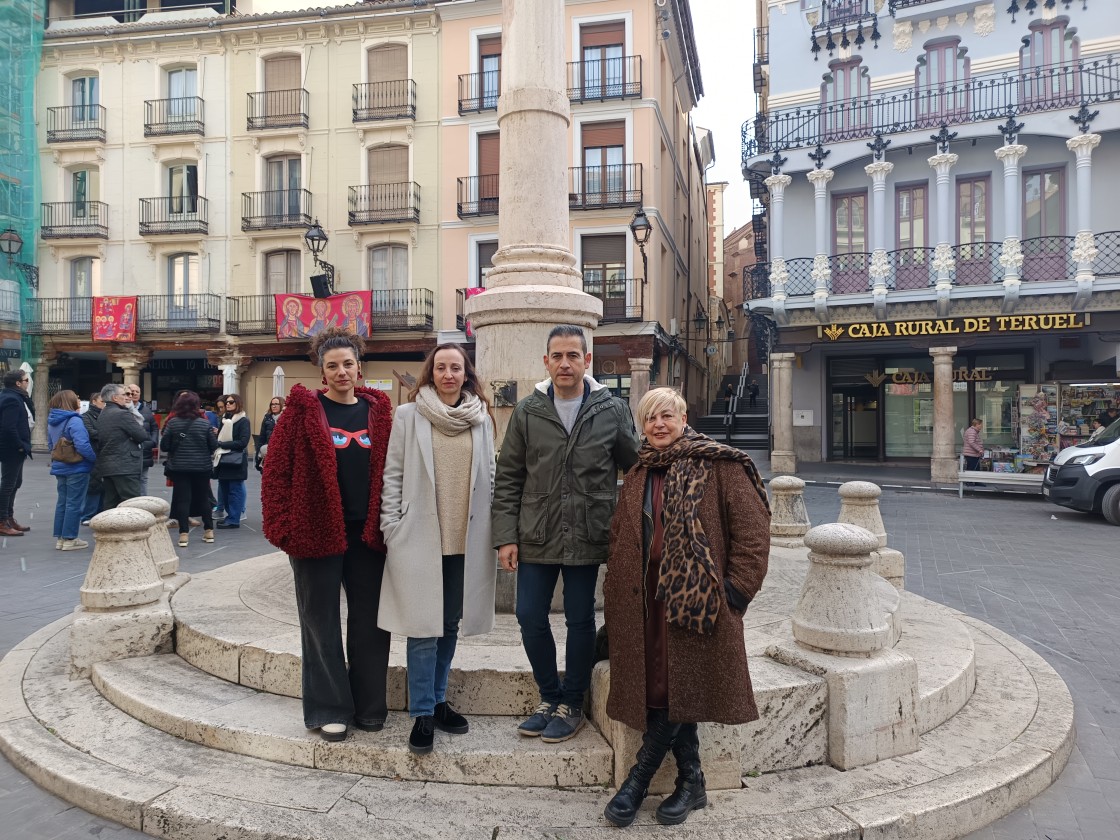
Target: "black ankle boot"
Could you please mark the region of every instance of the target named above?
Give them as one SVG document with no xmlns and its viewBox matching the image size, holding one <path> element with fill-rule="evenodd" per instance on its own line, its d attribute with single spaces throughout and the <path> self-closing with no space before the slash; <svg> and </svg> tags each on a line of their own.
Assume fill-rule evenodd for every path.
<svg viewBox="0 0 1120 840">
<path fill-rule="evenodd" d="M 707 800 L 704 776 L 701 770 L 697 724 L 685 724 L 680 726 L 677 737 L 672 746 L 672 751 L 677 762 L 678 772 L 674 792 L 663 801 L 656 811 L 656 820 L 663 825 L 677 825 L 685 822 L 692 811 L 703 808 L 707 805 Z"/>
<path fill-rule="evenodd" d="M 609 822 L 618 827 L 625 827 L 632 824 L 642 803 L 647 795 L 650 782 L 661 765 L 673 742 L 678 726 L 667 721 L 664 710 L 651 711 L 647 719 L 647 730 L 643 737 L 643 743 L 637 754 L 637 762 L 630 770 L 627 778 L 605 808 L 604 815 Z"/>
</svg>

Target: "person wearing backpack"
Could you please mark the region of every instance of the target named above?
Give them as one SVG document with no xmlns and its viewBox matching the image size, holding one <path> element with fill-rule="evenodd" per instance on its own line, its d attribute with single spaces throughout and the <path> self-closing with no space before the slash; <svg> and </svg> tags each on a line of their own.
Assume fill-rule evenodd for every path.
<svg viewBox="0 0 1120 840">
<path fill-rule="evenodd" d="M 90 543 L 77 538 L 91 472 L 97 457 L 90 440 L 86 426 L 79 413 L 80 400 L 73 390 L 62 390 L 53 396 L 49 403 L 48 428 L 48 445 L 51 451 L 50 474 L 57 478 L 57 495 L 53 531 L 56 549 L 65 551 L 85 549 Z"/>
</svg>

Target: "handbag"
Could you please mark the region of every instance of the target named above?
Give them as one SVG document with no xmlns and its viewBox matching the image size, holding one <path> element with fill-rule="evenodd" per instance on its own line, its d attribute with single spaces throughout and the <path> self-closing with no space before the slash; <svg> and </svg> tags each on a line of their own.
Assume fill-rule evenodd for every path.
<svg viewBox="0 0 1120 840">
<path fill-rule="evenodd" d="M 220 457 L 216 468 L 227 467 L 241 467 L 246 461 L 246 454 L 244 450 L 224 452 Z"/>
<path fill-rule="evenodd" d="M 69 464 L 77 464 L 84 460 L 82 455 L 77 452 L 72 440 L 68 439 L 64 435 L 60 435 L 51 451 L 51 460 Z"/>
</svg>

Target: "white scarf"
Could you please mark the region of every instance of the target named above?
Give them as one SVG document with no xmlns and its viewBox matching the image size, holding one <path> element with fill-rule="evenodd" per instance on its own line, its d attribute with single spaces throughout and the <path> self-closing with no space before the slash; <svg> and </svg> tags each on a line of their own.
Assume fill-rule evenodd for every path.
<svg viewBox="0 0 1120 840">
<path fill-rule="evenodd" d="M 222 424 L 218 434 L 218 443 L 226 442 L 230 444 L 233 440 L 233 425 L 240 419 L 246 416 L 244 411 L 241 411 L 231 417 L 227 416 L 222 418 Z M 230 451 L 219 446 L 212 455 L 212 465 L 216 468 L 222 455 Z"/>
<path fill-rule="evenodd" d="M 454 436 L 474 426 L 480 425 L 487 416 L 484 405 L 475 394 L 461 391 L 461 400 L 457 406 L 449 406 L 442 401 L 434 387 L 426 386 L 418 391 L 415 400 L 419 413 L 431 422 L 434 428 L 445 435 Z"/>
</svg>

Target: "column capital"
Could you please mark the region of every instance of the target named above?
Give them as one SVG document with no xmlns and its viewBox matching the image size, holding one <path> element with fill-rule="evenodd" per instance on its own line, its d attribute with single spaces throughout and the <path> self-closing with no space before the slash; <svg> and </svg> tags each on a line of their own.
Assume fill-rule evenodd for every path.
<svg viewBox="0 0 1120 840">
<path fill-rule="evenodd" d="M 1079 158 L 1091 156 L 1092 151 L 1101 143 L 1101 135 L 1094 133 L 1083 133 L 1066 141 L 1067 149 L 1074 152 Z"/>
<path fill-rule="evenodd" d="M 887 161 L 876 161 L 864 167 L 865 173 L 873 179 L 876 184 L 884 183 L 886 176 L 892 172 L 894 168 L 894 164 Z"/>
<path fill-rule="evenodd" d="M 639 372 L 648 372 L 652 367 L 653 362 L 652 358 L 631 357 L 627 359 L 632 373 Z"/>
<path fill-rule="evenodd" d="M 996 149 L 995 154 L 1000 161 L 1006 166 L 1016 165 L 1026 153 L 1028 149 L 1027 145 L 1015 143 L 1016 144 L 1007 144 Z"/>
<path fill-rule="evenodd" d="M 796 354 L 792 352 L 771 352 L 768 357 L 772 366 L 777 367 L 782 367 L 791 366 Z"/>
<path fill-rule="evenodd" d="M 929 353 L 933 358 L 935 364 L 942 363 L 952 363 L 953 357 L 956 355 L 958 347 L 954 346 L 929 347 Z"/>
<path fill-rule="evenodd" d="M 959 156 L 954 153 L 939 153 L 928 158 L 927 161 L 931 168 L 933 168 L 940 174 L 948 174 L 948 170 L 959 161 Z"/>
<path fill-rule="evenodd" d="M 779 194 L 785 191 L 783 190 L 792 183 L 792 176 L 785 174 L 773 174 L 765 179 L 763 183 L 773 192 Z"/>
<path fill-rule="evenodd" d="M 123 370 L 137 369 L 147 364 L 150 358 L 150 353 L 141 351 L 132 350 L 122 353 L 115 353 L 110 356 L 112 362 Z"/>
<path fill-rule="evenodd" d="M 822 168 L 824 169 L 815 169 L 810 171 L 806 174 L 806 178 L 817 187 L 822 187 L 832 180 L 835 174 L 833 169 Z"/>
</svg>

